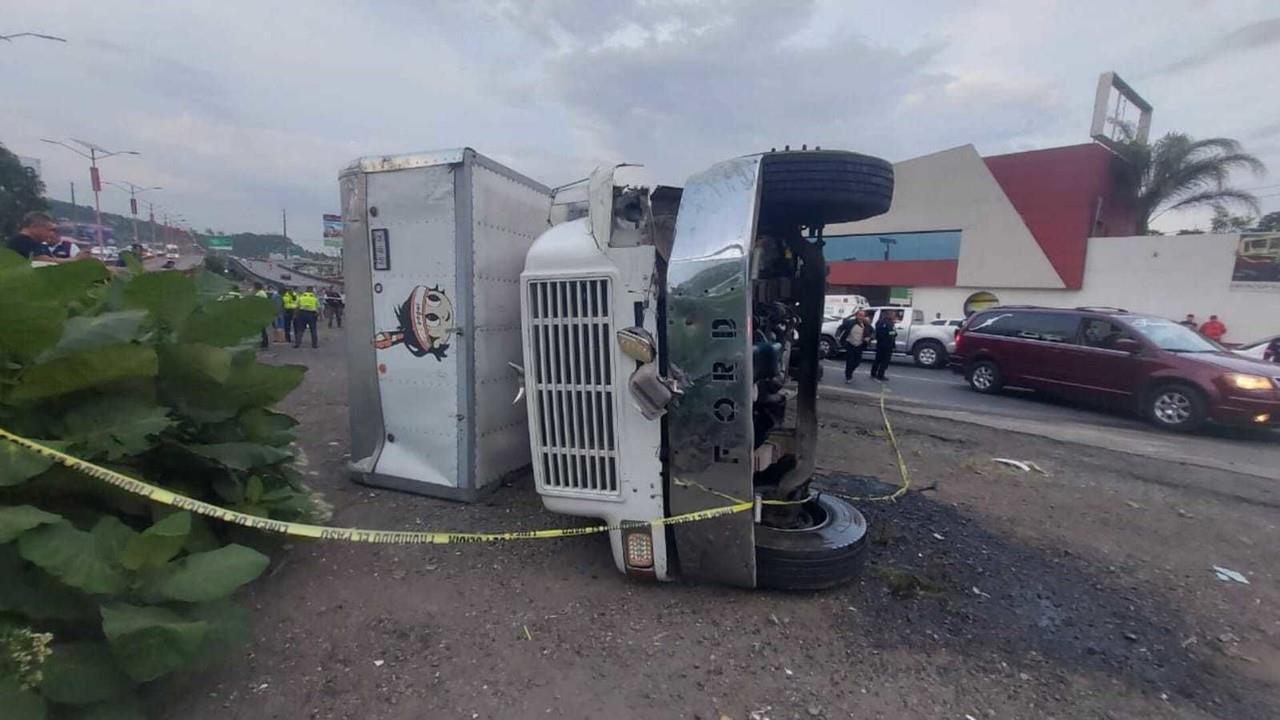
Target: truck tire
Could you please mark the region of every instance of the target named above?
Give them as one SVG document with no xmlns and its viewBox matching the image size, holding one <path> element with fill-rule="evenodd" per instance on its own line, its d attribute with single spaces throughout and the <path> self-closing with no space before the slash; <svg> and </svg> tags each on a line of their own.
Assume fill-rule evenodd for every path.
<svg viewBox="0 0 1280 720">
<path fill-rule="evenodd" d="M 786 151 L 765 153 L 762 160 L 761 215 L 767 220 L 814 227 L 828 224 L 857 221 L 883 214 L 890 209 L 894 186 L 894 172 L 891 164 L 879 158 L 846 151 L 815 150 L 811 151 Z"/>
<path fill-rule="evenodd" d="M 947 361 L 947 352 L 942 343 L 936 340 L 927 339 L 919 342 L 914 346 L 912 354 L 916 365 L 924 368 L 935 369 L 943 367 Z"/>
<path fill-rule="evenodd" d="M 822 359 L 833 358 L 838 354 L 836 341 L 831 335 L 822 334 L 819 340 L 819 357 Z"/>
<path fill-rule="evenodd" d="M 867 546 L 867 522 L 860 512 L 843 499 L 820 493 L 812 503 L 811 512 L 821 516 L 813 527 L 795 530 L 774 528 L 757 524 L 755 531 L 757 587 L 782 590 L 820 590 L 843 584 L 859 575 L 865 565 Z"/>
</svg>

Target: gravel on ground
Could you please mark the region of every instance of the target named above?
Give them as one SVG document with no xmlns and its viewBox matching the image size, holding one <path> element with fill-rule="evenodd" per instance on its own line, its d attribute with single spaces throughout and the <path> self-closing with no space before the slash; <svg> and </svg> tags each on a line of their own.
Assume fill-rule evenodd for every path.
<svg viewBox="0 0 1280 720">
<path fill-rule="evenodd" d="M 397 547 L 277 540 L 269 572 L 241 597 L 257 617 L 252 644 L 212 668 L 164 683 L 151 694 L 157 716 L 204 720 L 236 718 L 684 718 L 748 720 L 806 718 L 1280 718 L 1280 624 L 1276 553 L 1280 491 L 1273 482 L 933 418 L 891 414 L 915 485 L 899 502 L 863 504 L 872 528 L 871 558 L 865 577 L 845 587 L 821 593 L 789 594 L 685 583 L 649 584 L 627 579 L 615 570 L 603 536 L 479 545 Z M 308 363 L 307 381 L 283 406 L 301 420 L 309 481 L 335 506 L 334 524 L 385 529 L 482 531 L 566 526 L 579 522 L 544 511 L 528 477 L 518 478 L 474 506 L 364 487 L 347 477 L 346 375 L 341 334 L 329 332 L 320 350 L 272 349 L 275 361 Z M 823 399 L 819 469 L 898 480 L 878 410 L 869 400 Z M 993 464 L 993 456 L 1034 461 L 1045 473 L 1027 473 Z M 1250 584 L 1218 579 L 1214 565 L 1242 572 Z"/>
</svg>

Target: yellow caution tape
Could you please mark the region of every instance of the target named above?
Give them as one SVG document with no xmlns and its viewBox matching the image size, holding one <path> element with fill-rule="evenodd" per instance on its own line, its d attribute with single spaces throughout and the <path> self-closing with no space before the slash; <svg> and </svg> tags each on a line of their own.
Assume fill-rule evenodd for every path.
<svg viewBox="0 0 1280 720">
<path fill-rule="evenodd" d="M 282 535 L 328 540 L 380 544 L 457 544 L 582 536 L 635 527 L 656 527 L 700 521 L 751 510 L 755 504 L 746 501 L 735 504 L 646 521 L 627 521 L 621 524 L 494 533 L 471 533 L 377 530 L 323 526 L 274 520 L 234 511 L 188 497 L 75 457 L 0 428 L 0 437 L 66 467 L 107 483 L 127 492 L 155 502 L 222 521 Z"/>
<path fill-rule="evenodd" d="M 823 491 L 853 501 L 880 502 L 894 502 L 907 492 L 911 485 L 911 479 L 907 466 L 900 450 L 898 442 L 888 415 L 885 403 L 885 388 L 882 384 L 879 400 L 879 406 L 887 438 L 895 456 L 896 463 L 902 483 L 894 492 L 879 496 L 857 497 L 840 494 L 825 490 Z"/>
</svg>

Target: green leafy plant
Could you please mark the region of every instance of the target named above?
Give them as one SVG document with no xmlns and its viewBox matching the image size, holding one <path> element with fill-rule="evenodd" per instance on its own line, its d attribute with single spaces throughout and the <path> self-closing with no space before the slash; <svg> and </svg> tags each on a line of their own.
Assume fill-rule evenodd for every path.
<svg viewBox="0 0 1280 720">
<path fill-rule="evenodd" d="M 293 464 L 294 419 L 270 409 L 300 383 L 304 367 L 259 364 L 252 345 L 260 328 L 270 322 L 275 308 L 266 299 L 231 297 L 229 282 L 210 273 L 144 272 L 137 268 L 113 277 L 102 265 L 89 261 L 37 268 L 7 250 L 0 252 L 0 427 L 77 456 L 182 493 L 256 516 L 317 522 L 325 519 L 325 504 L 304 486 Z M 189 513 L 151 504 L 0 439 L 0 706 L 6 719 L 141 717 L 135 689 L 177 670 L 202 665 L 246 635 L 246 613 L 227 598 L 262 573 L 269 561 L 261 551 L 229 541 L 231 530 Z M 258 539 L 240 530 L 247 543 Z"/>
</svg>

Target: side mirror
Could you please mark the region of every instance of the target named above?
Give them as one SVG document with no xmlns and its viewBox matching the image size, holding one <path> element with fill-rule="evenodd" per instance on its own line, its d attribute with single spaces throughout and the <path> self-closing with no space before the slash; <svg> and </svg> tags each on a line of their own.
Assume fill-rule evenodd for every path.
<svg viewBox="0 0 1280 720">
<path fill-rule="evenodd" d="M 1135 339 L 1126 337 L 1122 337 L 1115 340 L 1111 345 L 1111 349 L 1132 354 L 1138 354 L 1142 349 L 1142 345 Z"/>
</svg>

